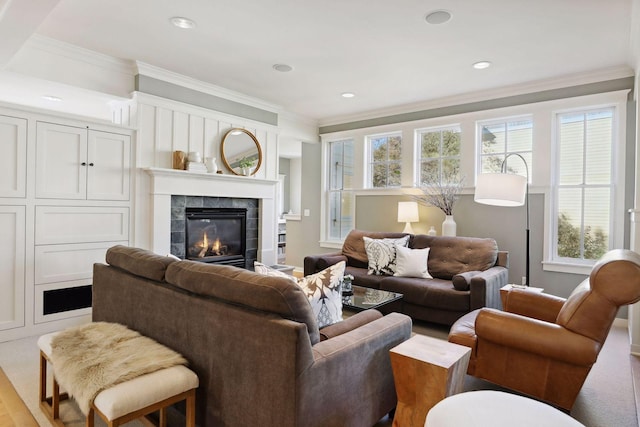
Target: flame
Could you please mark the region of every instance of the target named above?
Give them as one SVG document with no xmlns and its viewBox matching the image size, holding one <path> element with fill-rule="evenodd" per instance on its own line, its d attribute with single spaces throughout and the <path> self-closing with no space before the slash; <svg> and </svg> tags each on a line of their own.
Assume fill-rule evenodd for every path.
<svg viewBox="0 0 640 427">
<path fill-rule="evenodd" d="M 204 235 L 202 247 L 206 249 L 207 249 L 209 245 L 208 241 L 208 237 L 206 233 L 204 233 Z"/>
<path fill-rule="evenodd" d="M 220 242 L 219 238 L 217 238 L 212 246 L 212 249 L 214 253 L 219 254 L 220 248 Z"/>
</svg>

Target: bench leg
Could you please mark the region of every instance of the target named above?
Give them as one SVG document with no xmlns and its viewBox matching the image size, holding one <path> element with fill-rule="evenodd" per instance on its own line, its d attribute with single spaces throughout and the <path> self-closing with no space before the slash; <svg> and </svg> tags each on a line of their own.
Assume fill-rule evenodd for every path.
<svg viewBox="0 0 640 427">
<path fill-rule="evenodd" d="M 186 400 L 186 427 L 196 427 L 196 389 L 190 390 Z"/>
</svg>

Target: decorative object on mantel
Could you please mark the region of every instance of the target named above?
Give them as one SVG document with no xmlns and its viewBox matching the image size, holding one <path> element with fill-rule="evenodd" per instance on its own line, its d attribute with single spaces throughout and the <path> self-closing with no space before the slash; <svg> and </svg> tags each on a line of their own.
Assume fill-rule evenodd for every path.
<svg viewBox="0 0 640 427">
<path fill-rule="evenodd" d="M 187 156 L 185 152 L 177 150 L 173 152 L 173 161 L 172 165 L 173 169 L 183 170 L 185 169 Z"/>
<path fill-rule="evenodd" d="M 217 173 L 218 171 L 218 167 L 216 162 L 216 158 L 212 157 L 208 157 L 206 158 L 205 159 L 205 164 L 208 172 L 211 173 Z"/>
<path fill-rule="evenodd" d="M 223 137 L 221 144 L 221 158 L 224 165 L 229 171 L 235 175 L 255 175 L 260 168 L 262 161 L 262 152 L 261 147 L 255 135 L 246 129 L 238 128 L 232 128 L 227 131 Z M 247 163 L 251 160 L 251 164 Z"/>
<path fill-rule="evenodd" d="M 196 151 L 191 151 L 193 152 L 189 152 L 188 159 L 189 162 L 197 163 L 201 163 L 202 161 L 201 153 Z"/>
<path fill-rule="evenodd" d="M 464 178 L 452 173 L 448 175 L 443 175 L 441 179 L 427 184 L 421 188 L 422 194 L 410 196 L 416 201 L 425 205 L 439 208 L 446 215 L 445 220 L 442 225 L 442 236 L 456 236 L 456 224 L 453 218 L 453 208 L 459 197 L 463 184 Z"/>
<path fill-rule="evenodd" d="M 186 170 L 194 172 L 206 173 L 208 172 L 207 168 L 204 163 L 200 162 L 191 161 L 187 162 L 187 168 Z"/>
</svg>

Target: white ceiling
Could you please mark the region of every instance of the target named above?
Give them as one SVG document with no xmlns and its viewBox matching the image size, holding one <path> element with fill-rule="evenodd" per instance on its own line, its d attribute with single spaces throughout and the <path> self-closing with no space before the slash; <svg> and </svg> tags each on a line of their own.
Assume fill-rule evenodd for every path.
<svg viewBox="0 0 640 427">
<path fill-rule="evenodd" d="M 631 65 L 630 35 L 632 0 L 337 0 L 46 0 L 12 0 L 28 4 L 33 13 L 21 18 L 30 25 L 40 22 L 34 31 L 38 34 L 118 58 L 143 62 L 273 103 L 288 111 L 327 123 L 341 116 L 562 76 Z M 444 8 L 452 13 L 452 19 L 445 24 L 431 25 L 424 22 L 427 12 Z M 186 16 L 197 22 L 197 28 L 186 31 L 170 26 L 169 19 L 174 16 Z M 474 70 L 470 64 L 480 60 L 492 61 L 493 66 L 485 70 Z M 276 62 L 291 65 L 294 70 L 288 73 L 276 72 L 272 67 Z M 2 16 L 2 6 L 11 0 L 0 0 L 0 19 L 6 28 L 6 17 Z M 344 99 L 339 95 L 347 91 L 356 93 L 356 98 Z"/>
</svg>

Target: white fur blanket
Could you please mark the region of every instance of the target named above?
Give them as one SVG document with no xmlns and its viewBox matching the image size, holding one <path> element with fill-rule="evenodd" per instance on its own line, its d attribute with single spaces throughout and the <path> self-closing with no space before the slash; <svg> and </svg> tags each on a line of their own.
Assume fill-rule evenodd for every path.
<svg viewBox="0 0 640 427">
<path fill-rule="evenodd" d="M 181 364 L 187 365 L 187 361 L 181 355 L 149 338 L 116 323 L 95 322 L 62 331 L 52 339 L 51 361 L 56 379 L 61 387 L 74 397 L 82 412 L 87 415 L 94 398 L 102 391 L 115 385 L 158 370 Z"/>
</svg>

